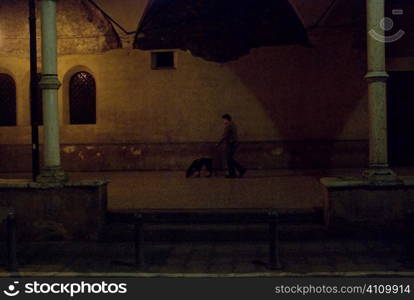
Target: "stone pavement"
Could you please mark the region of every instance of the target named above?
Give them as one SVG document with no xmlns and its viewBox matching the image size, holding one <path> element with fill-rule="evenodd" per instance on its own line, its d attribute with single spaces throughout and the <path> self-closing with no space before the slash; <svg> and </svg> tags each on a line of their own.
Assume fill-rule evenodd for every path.
<svg viewBox="0 0 414 300">
<path fill-rule="evenodd" d="M 264 264 L 267 258 L 267 243 L 262 239 L 223 240 L 192 239 L 169 242 L 163 240 L 156 242 L 148 242 L 146 247 L 147 267 L 137 270 L 133 265 L 134 249 L 128 232 L 122 239 L 107 239 L 101 242 L 20 242 L 18 252 L 21 276 L 36 276 L 44 274 L 51 276 L 75 275 L 114 276 L 195 276 L 198 274 L 224 276 L 284 276 L 293 274 L 307 276 L 318 274 L 393 274 L 414 276 L 413 245 L 414 237 L 364 237 L 346 236 L 341 238 L 322 234 L 316 234 L 306 238 L 306 233 L 292 237 L 290 232 L 281 233 L 281 260 L 284 267 L 281 271 L 269 271 Z M 276 170 L 274 171 L 251 171 L 245 179 L 204 178 L 186 179 L 183 172 L 150 172 L 86 173 L 71 174 L 72 178 L 83 178 L 106 177 L 111 181 L 109 188 L 109 209 L 135 208 L 202 207 L 248 207 L 269 206 L 287 208 L 303 208 L 322 207 L 323 195 L 319 181 L 320 177 L 338 175 L 348 176 L 360 174 L 361 170 Z M 28 174 L 1 174 L 2 178 L 25 178 Z M 397 172 L 404 175 L 413 173 L 411 169 L 402 169 Z M 9 276 L 2 264 L 0 268 L 0 276 Z M 0 247 L 0 259 L 4 258 L 4 247 Z M 244 228 L 236 228 L 244 234 Z"/>
<path fill-rule="evenodd" d="M 188 179 L 184 177 L 184 171 L 161 171 L 127 172 L 75 173 L 70 174 L 71 179 L 104 178 L 110 181 L 108 189 L 108 210 L 142 208 L 264 208 L 274 207 L 279 208 L 310 208 L 323 206 L 323 187 L 319 182 L 319 178 L 333 174 L 361 174 L 362 170 L 263 170 L 259 171 L 249 171 L 243 179 L 225 179 L 222 173 L 220 177 L 206 178 L 192 178 Z M 0 174 L 0 178 L 30 178 L 30 174 Z"/>
<path fill-rule="evenodd" d="M 103 276 L 107 275 L 140 276 L 147 276 L 175 274 L 189 275 L 194 274 L 240 274 L 256 274 L 253 276 L 267 276 L 271 275 L 280 276 L 284 274 L 300 274 L 304 275 L 317 273 L 332 274 L 351 274 L 357 272 L 361 274 L 394 274 L 411 272 L 414 276 L 413 249 L 409 249 L 403 240 L 359 240 L 347 238 L 341 239 L 305 240 L 281 241 L 280 252 L 283 269 L 279 271 L 269 271 L 265 265 L 267 257 L 267 245 L 263 242 L 196 242 L 147 244 L 145 248 L 147 263 L 146 267 L 138 269 L 133 266 L 134 258 L 134 251 L 132 242 L 51 242 L 21 243 L 18 250 L 19 270 L 21 276 L 41 276 L 45 273 L 49 276 L 63 276 L 70 274 Z M 0 269 L 0 276 L 9 276 L 2 265 Z"/>
<path fill-rule="evenodd" d="M 280 171 L 250 171 L 244 179 L 227 179 L 222 177 L 202 178 L 184 178 L 184 172 L 145 172 L 86 174 L 73 174 L 72 178 L 88 176 L 104 176 L 110 181 L 108 209 L 155 208 L 255 208 L 281 207 L 288 208 L 321 207 L 323 200 L 322 188 L 314 174 L 293 173 Z"/>
<path fill-rule="evenodd" d="M 306 170 L 281 170 L 266 170 L 248 171 L 244 179 L 226 179 L 222 176 L 210 178 L 192 178 L 188 179 L 184 177 L 184 171 L 158 171 L 130 172 L 70 173 L 72 179 L 104 178 L 110 181 L 108 189 L 108 210 L 142 208 L 266 208 L 270 207 L 279 208 L 306 208 L 323 207 L 324 190 L 319 181 L 320 177 L 333 176 L 361 176 L 363 169 L 342 169 L 328 170 L 324 169 Z M 30 178 L 30 174 L 15 173 L 17 174 L 0 174 L 0 178 Z M 414 172 L 413 168 L 397 169 L 398 174 L 411 176 Z"/>
</svg>

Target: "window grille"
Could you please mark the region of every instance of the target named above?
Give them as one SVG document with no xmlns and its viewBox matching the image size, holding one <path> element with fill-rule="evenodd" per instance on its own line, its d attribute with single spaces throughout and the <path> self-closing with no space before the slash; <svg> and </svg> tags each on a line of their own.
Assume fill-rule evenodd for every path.
<svg viewBox="0 0 414 300">
<path fill-rule="evenodd" d="M 96 124 L 96 86 L 95 81 L 93 77 L 90 73 L 86 72 L 78 72 L 71 77 L 69 89 L 70 122 L 70 124 Z"/>
</svg>

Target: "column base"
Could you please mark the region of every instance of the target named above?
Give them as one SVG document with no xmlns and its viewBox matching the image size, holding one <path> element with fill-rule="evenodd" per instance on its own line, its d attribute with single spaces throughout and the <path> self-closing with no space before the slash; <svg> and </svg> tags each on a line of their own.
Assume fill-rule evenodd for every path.
<svg viewBox="0 0 414 300">
<path fill-rule="evenodd" d="M 68 175 L 67 175 L 61 167 L 51 167 L 47 168 L 43 168 L 40 172 L 39 176 L 36 178 L 36 182 L 42 184 L 50 186 L 51 185 L 56 186 L 62 185 L 68 181 L 69 179 Z"/>
<path fill-rule="evenodd" d="M 397 184 L 401 184 L 402 182 L 394 171 L 387 167 L 370 167 L 363 172 L 363 177 L 368 180 L 371 184 L 379 184 L 381 185 L 388 184 L 392 185 Z"/>
</svg>

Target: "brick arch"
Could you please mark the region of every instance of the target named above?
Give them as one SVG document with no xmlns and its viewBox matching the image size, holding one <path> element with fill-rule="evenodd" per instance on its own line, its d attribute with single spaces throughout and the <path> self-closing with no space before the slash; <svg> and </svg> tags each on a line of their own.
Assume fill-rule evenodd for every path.
<svg viewBox="0 0 414 300">
<path fill-rule="evenodd" d="M 111 22 L 95 7 L 88 0 L 66 0 L 64 1 L 57 1 L 57 13 L 58 51 L 58 55 L 83 54 L 90 54 L 101 53 L 113 49 L 117 49 L 122 47 L 120 39 Z M 20 57 L 29 57 L 29 52 L 27 41 L 29 37 L 27 22 L 28 13 L 27 0 L 0 0 L 0 27 L 2 34 L 2 46 L 0 49 L 0 54 L 10 55 Z M 37 16 L 37 23 L 38 37 L 40 33 L 40 3 L 38 3 Z M 38 41 L 38 50 L 40 54 L 40 41 Z"/>
</svg>

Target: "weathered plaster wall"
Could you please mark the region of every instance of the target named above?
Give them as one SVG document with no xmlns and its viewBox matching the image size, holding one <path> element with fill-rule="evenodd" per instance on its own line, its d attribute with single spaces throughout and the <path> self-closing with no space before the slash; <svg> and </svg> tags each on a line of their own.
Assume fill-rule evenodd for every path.
<svg viewBox="0 0 414 300">
<path fill-rule="evenodd" d="M 256 50 L 250 55 L 238 61 L 226 64 L 208 63 L 181 51 L 176 52 L 176 70 L 151 70 L 150 53 L 137 50 L 120 49 L 93 55 L 68 55 L 59 57 L 59 75 L 63 85 L 59 93 L 62 140 L 63 144 L 127 144 L 176 143 L 187 143 L 190 149 L 192 143 L 212 142 L 217 140 L 222 131 L 221 114 L 230 112 L 239 124 L 241 141 L 252 142 L 284 141 L 273 152 L 288 155 L 297 147 L 286 141 L 312 140 L 317 141 L 358 141 L 367 139 L 367 116 L 363 61 L 360 50 L 352 48 L 352 31 L 322 32 L 314 37 L 315 47 L 311 49 L 297 47 L 265 48 Z M 26 58 L 0 56 L 0 66 L 15 76 L 18 93 L 18 127 L 0 128 L 0 144 L 30 144 L 29 110 L 27 105 L 29 72 Z M 97 87 L 97 125 L 68 125 L 68 84 L 70 76 L 80 70 L 86 70 L 94 75 Z M 162 157 L 153 161 L 155 169 L 158 163 L 170 166 L 175 164 L 162 162 Z M 326 147 L 325 155 L 333 155 L 333 148 Z M 318 154 L 317 147 L 309 150 L 315 158 Z M 258 143 L 254 153 L 262 151 Z M 272 166 L 284 166 L 289 164 L 279 163 Z M 354 153 L 358 156 L 361 163 L 361 153 Z"/>
<path fill-rule="evenodd" d="M 227 112 L 232 113 L 239 124 L 241 139 L 247 141 L 295 140 L 310 139 L 333 140 L 359 140 L 367 138 L 366 119 L 367 115 L 365 102 L 366 86 L 363 78 L 365 73 L 363 51 L 353 48 L 353 33 L 348 30 L 324 30 L 313 35 L 314 48 L 288 47 L 258 49 L 238 61 L 225 64 L 209 63 L 181 51 L 176 52 L 176 70 L 151 70 L 150 53 L 137 50 L 121 49 L 93 55 L 67 55 L 59 57 L 59 75 L 63 84 L 59 96 L 62 125 L 62 142 L 67 143 L 161 142 L 192 142 L 215 141 L 221 132 L 220 114 Z M 72 74 L 84 69 L 94 75 L 97 86 L 97 125 L 68 125 L 68 83 Z M 29 142 L 29 116 L 27 104 L 29 71 L 27 58 L 0 54 L 0 65 L 2 70 L 13 75 L 17 83 L 18 103 L 18 127 L 2 128 L 1 143 L 16 143 L 23 144 Z"/>
<path fill-rule="evenodd" d="M 133 169 L 183 168 L 189 159 L 208 154 L 210 143 L 216 141 L 221 134 L 222 124 L 220 117 L 223 113 L 231 113 L 239 125 L 241 141 L 247 142 L 243 156 L 251 167 L 361 166 L 366 162 L 367 116 L 364 48 L 355 47 L 355 28 L 351 27 L 315 29 L 310 34 L 315 48 L 304 48 L 297 46 L 256 49 L 249 55 L 237 61 L 224 64 L 209 63 L 181 51 L 176 51 L 176 70 L 151 70 L 150 52 L 127 49 L 119 49 L 91 54 L 80 53 L 59 56 L 59 77 L 63 83 L 59 97 L 64 164 L 75 169 L 105 169 L 120 166 Z M 17 83 L 18 127 L 0 127 L 0 166 L 9 170 L 30 168 L 30 137 L 28 95 L 29 77 L 28 60 L 23 53 L 5 53 L 0 51 L 0 71 L 12 74 Z M 97 125 L 68 125 L 68 84 L 70 76 L 79 70 L 86 70 L 94 75 L 97 87 Z M 75 36 L 78 32 L 77 25 L 69 28 Z M 132 148 L 135 155 L 124 154 Z M 16 157 L 14 166 L 9 160 Z M 67 43 L 60 38 L 59 44 Z M 19 160 L 15 153 L 21 153 Z"/>
</svg>

